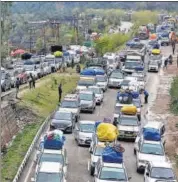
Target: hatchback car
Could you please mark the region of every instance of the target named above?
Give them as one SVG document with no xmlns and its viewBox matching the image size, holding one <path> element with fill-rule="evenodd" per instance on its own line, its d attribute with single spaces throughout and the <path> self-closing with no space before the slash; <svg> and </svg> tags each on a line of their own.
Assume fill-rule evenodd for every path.
<svg viewBox="0 0 178 182">
<path fill-rule="evenodd" d="M 103 91 L 100 87 L 96 86 L 90 86 L 90 88 L 89 86 L 87 90 L 92 91 L 94 92 L 95 96 L 96 104 L 100 104 L 99 105 L 103 102 L 104 96 Z"/>
<path fill-rule="evenodd" d="M 95 111 L 96 105 L 95 94 L 91 91 L 80 91 L 79 94 L 80 101 L 80 105 L 81 111 L 88 111 L 92 113 Z"/>
<path fill-rule="evenodd" d="M 93 121 L 81 120 L 83 121 L 79 121 L 76 125 L 74 131 L 74 137 L 77 142 L 78 145 L 83 145 L 90 146 L 91 141 L 92 139 L 92 135 L 95 131 L 95 122 Z"/>
<path fill-rule="evenodd" d="M 124 78 L 123 74 L 119 71 L 113 71 L 110 76 L 109 78 L 108 87 L 113 87 L 120 88 L 120 85 Z"/>
<path fill-rule="evenodd" d="M 149 162 L 146 166 L 144 176 L 144 182 L 149 182 L 166 181 L 177 182 L 177 178 L 173 170 L 173 168 L 170 162 L 159 162 L 151 161 L 153 162 Z"/>
<path fill-rule="evenodd" d="M 72 133 L 75 123 L 73 116 L 74 115 L 70 112 L 64 111 L 58 111 L 56 112 L 55 112 L 51 118 L 51 125 L 55 127 L 54 128 L 62 130 L 64 132 L 68 132 Z"/>
</svg>

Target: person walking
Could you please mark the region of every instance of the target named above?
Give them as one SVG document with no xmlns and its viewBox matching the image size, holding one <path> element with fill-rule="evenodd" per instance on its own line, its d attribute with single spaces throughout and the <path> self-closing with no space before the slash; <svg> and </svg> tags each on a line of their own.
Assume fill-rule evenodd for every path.
<svg viewBox="0 0 178 182">
<path fill-rule="evenodd" d="M 73 70 L 74 67 L 74 58 L 72 58 L 71 66 Z"/>
<path fill-rule="evenodd" d="M 35 85 L 36 81 L 34 77 L 33 76 L 32 85 L 33 83 L 33 88 L 35 88 Z"/>
<path fill-rule="evenodd" d="M 145 104 L 149 103 L 148 102 L 148 99 L 149 95 L 147 91 L 144 89 L 143 91 Z"/>
<path fill-rule="evenodd" d="M 166 58 L 164 62 L 164 68 L 168 69 L 167 68 L 168 62 L 168 58 Z"/>
<path fill-rule="evenodd" d="M 20 81 L 18 77 L 16 80 L 15 87 L 16 85 L 16 100 L 18 98 L 18 94 L 20 85 Z"/>
<path fill-rule="evenodd" d="M 32 73 L 30 73 L 28 81 L 29 83 L 29 87 L 31 90 L 32 86 L 32 82 L 33 78 Z"/>
<path fill-rule="evenodd" d="M 59 102 L 61 102 L 62 92 L 62 84 L 60 83 L 58 87 L 59 100 Z"/>
<path fill-rule="evenodd" d="M 175 49 L 175 45 L 176 47 L 175 42 L 173 39 L 172 44 L 172 50 L 174 55 Z"/>
</svg>

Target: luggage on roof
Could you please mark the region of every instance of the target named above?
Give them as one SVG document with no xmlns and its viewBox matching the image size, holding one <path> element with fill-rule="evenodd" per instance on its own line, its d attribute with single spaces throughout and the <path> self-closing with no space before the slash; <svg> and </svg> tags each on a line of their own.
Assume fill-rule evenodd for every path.
<svg viewBox="0 0 178 182">
<path fill-rule="evenodd" d="M 152 52 L 152 54 L 160 54 L 162 52 L 158 49 L 153 49 Z"/>
<path fill-rule="evenodd" d="M 161 137 L 159 131 L 154 128 L 144 128 L 143 131 L 143 136 L 145 140 L 156 141 L 160 141 L 161 139 Z"/>
<path fill-rule="evenodd" d="M 139 92 L 133 91 L 132 93 L 131 91 L 132 97 L 133 99 L 137 99 L 139 96 Z"/>
<path fill-rule="evenodd" d="M 80 74 L 80 75 L 91 76 L 96 76 L 96 74 L 94 70 L 92 69 L 84 69 Z"/>
<path fill-rule="evenodd" d="M 105 73 L 105 71 L 100 69 L 94 69 L 95 73 L 95 75 L 104 75 Z"/>
<path fill-rule="evenodd" d="M 64 135 L 63 137 L 63 132 L 59 130 L 53 130 L 55 131 L 51 131 L 47 133 L 44 137 L 44 148 L 47 149 L 51 149 L 58 150 L 62 149 L 63 145 L 64 145 L 65 137 Z"/>
<path fill-rule="evenodd" d="M 118 130 L 113 124 L 107 123 L 100 123 L 97 127 L 97 136 L 99 140 L 99 141 L 104 142 L 111 142 L 117 139 L 118 134 Z"/>
<path fill-rule="evenodd" d="M 137 107 L 135 106 L 124 106 L 121 108 L 121 112 L 124 114 L 131 115 L 135 115 L 137 112 Z"/>
<path fill-rule="evenodd" d="M 123 163 L 123 152 L 118 151 L 116 147 L 112 147 L 108 146 L 106 147 L 105 147 L 102 154 L 102 158 L 103 162 L 110 163 Z"/>
<path fill-rule="evenodd" d="M 138 66 L 134 68 L 136 72 L 137 71 L 144 71 L 144 66 Z"/>
<path fill-rule="evenodd" d="M 118 99 L 119 103 L 126 104 L 131 104 L 132 102 L 132 95 L 129 94 L 125 92 L 121 93 L 123 92 L 118 92 L 117 97 L 117 101 Z"/>
</svg>

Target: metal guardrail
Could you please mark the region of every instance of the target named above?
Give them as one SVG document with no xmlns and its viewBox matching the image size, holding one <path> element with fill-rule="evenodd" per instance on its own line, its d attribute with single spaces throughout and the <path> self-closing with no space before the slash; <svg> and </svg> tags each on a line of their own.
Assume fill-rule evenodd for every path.
<svg viewBox="0 0 178 182">
<path fill-rule="evenodd" d="M 26 166 L 27 163 L 29 158 L 30 158 L 31 154 L 31 153 L 34 149 L 36 144 L 39 139 L 39 138 L 44 130 L 48 124 L 48 123 L 50 120 L 51 115 L 58 109 L 56 108 L 45 120 L 43 124 L 41 126 L 33 140 L 23 160 L 13 180 L 13 182 L 18 182 L 19 178 L 20 178 L 25 166 Z"/>
</svg>

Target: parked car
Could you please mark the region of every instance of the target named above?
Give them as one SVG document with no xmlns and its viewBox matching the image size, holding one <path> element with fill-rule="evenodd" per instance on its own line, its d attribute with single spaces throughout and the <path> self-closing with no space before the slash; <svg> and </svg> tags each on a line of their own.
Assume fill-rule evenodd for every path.
<svg viewBox="0 0 178 182">
<path fill-rule="evenodd" d="M 110 76 L 109 78 L 108 87 L 115 87 L 120 88 L 120 85 L 124 78 L 123 74 L 119 71 L 113 71 Z"/>
<path fill-rule="evenodd" d="M 104 96 L 103 91 L 100 87 L 96 86 L 89 86 L 87 90 L 94 92 L 95 96 L 96 104 L 100 104 L 99 105 L 103 102 Z"/>
<path fill-rule="evenodd" d="M 108 81 L 107 76 L 103 75 L 97 75 L 96 78 L 96 85 L 102 88 L 104 92 L 107 90 Z"/>
<path fill-rule="evenodd" d="M 5 91 L 9 89 L 10 91 L 11 87 L 11 78 L 10 74 L 6 71 L 2 71 L 4 72 L 1 71 L 1 89 L 3 91 Z"/>
<path fill-rule="evenodd" d="M 148 72 L 158 72 L 159 70 L 159 65 L 157 61 L 149 61 L 148 66 Z"/>
<path fill-rule="evenodd" d="M 92 138 L 92 134 L 94 133 L 95 129 L 95 121 L 92 121 L 82 120 L 78 122 L 75 126 L 74 133 L 74 137 L 77 142 L 78 145 L 83 145 L 90 146 L 90 145 Z"/>
<path fill-rule="evenodd" d="M 59 129 L 63 131 L 64 132 L 69 133 L 67 132 L 72 133 L 73 131 L 73 130 L 75 123 L 73 116 L 73 114 L 71 112 L 67 111 L 56 111 L 51 118 L 51 125 L 52 125 L 57 129 Z"/>
<path fill-rule="evenodd" d="M 165 181 L 177 182 L 177 178 L 175 173 L 174 172 L 173 168 L 170 162 L 165 162 L 159 161 L 161 162 L 150 161 L 152 162 L 148 162 L 148 164 L 146 166 L 144 176 L 144 182 L 148 182 Z"/>
<path fill-rule="evenodd" d="M 92 113 L 94 112 L 96 107 L 96 103 L 95 94 L 91 91 L 80 91 L 79 94 L 80 99 L 80 103 L 81 111 L 88 111 Z"/>
<path fill-rule="evenodd" d="M 13 71 L 9 71 L 9 73 L 11 77 L 11 86 L 13 89 L 16 85 L 16 82 L 19 72 L 18 70 L 11 70 Z"/>
</svg>

